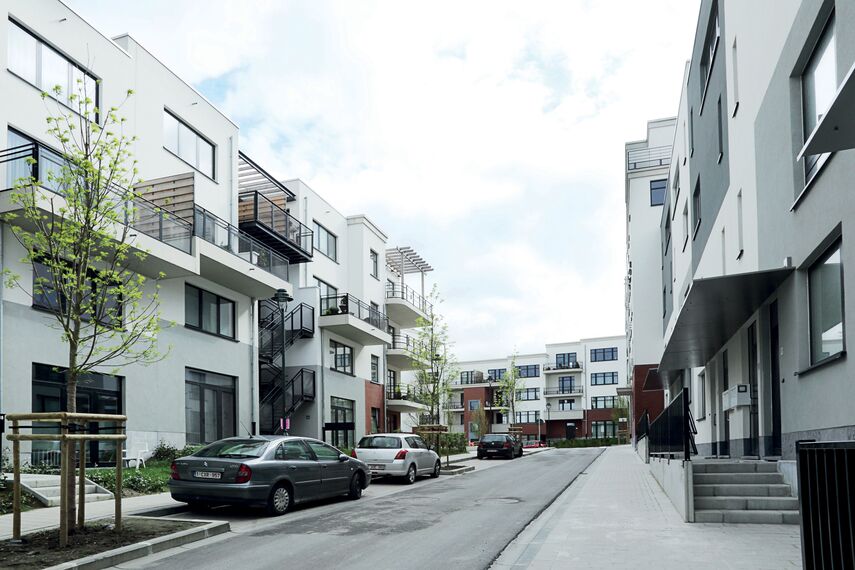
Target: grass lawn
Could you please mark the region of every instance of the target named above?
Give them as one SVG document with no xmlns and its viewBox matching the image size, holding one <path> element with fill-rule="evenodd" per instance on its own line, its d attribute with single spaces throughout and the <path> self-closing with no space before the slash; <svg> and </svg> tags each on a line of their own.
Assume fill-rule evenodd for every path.
<svg viewBox="0 0 855 570">
<path fill-rule="evenodd" d="M 168 490 L 167 483 L 170 477 L 170 469 L 171 461 L 159 461 L 151 460 L 146 462 L 145 466 L 138 469 L 132 467 L 122 469 L 123 481 L 123 496 L 133 496 L 143 494 L 151 494 L 164 492 Z M 115 492 L 115 468 L 89 468 L 86 477 L 112 492 Z"/>
</svg>

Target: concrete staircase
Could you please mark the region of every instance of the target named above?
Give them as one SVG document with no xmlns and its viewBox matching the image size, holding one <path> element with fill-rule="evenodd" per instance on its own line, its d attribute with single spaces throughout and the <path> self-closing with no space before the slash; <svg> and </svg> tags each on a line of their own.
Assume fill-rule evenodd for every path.
<svg viewBox="0 0 855 570">
<path fill-rule="evenodd" d="M 47 507 L 60 506 L 60 477 L 56 475 L 22 474 L 21 479 L 22 491 L 29 494 Z M 85 487 L 85 499 L 86 503 L 113 499 L 113 494 L 87 479 Z M 12 474 L 7 474 L 7 481 L 12 482 Z"/>
<path fill-rule="evenodd" d="M 695 522 L 704 523 L 799 524 L 800 520 L 798 500 L 793 496 L 790 486 L 785 483 L 774 462 L 756 461 L 692 461 L 695 516 Z"/>
</svg>

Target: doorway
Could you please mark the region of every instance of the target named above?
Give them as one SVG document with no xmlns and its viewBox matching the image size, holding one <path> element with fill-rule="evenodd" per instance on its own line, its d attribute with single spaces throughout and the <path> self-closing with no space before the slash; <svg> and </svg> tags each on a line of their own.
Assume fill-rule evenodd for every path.
<svg viewBox="0 0 855 570">
<path fill-rule="evenodd" d="M 565 425 L 565 439 L 570 440 L 575 439 L 576 435 L 576 426 L 574 422 L 567 422 Z"/>
<path fill-rule="evenodd" d="M 719 446 L 719 456 L 730 456 L 730 428 L 729 424 L 731 411 L 721 410 L 721 417 L 723 436 Z M 728 350 L 724 350 L 722 354 L 721 381 L 722 385 L 721 392 L 722 394 L 729 389 L 729 355 Z M 721 402 L 721 396 L 718 401 Z"/>
<path fill-rule="evenodd" d="M 759 456 L 759 408 L 758 404 L 759 400 L 758 387 L 758 355 L 757 332 L 756 321 L 748 327 L 748 371 L 750 402 L 749 419 L 749 435 L 745 444 L 744 455 L 749 456 Z"/>
<path fill-rule="evenodd" d="M 772 431 L 768 455 L 775 456 L 780 456 L 782 452 L 781 414 L 780 357 L 780 345 L 778 311 L 778 303 L 776 299 L 770 306 L 770 348 L 771 406 Z"/>
</svg>

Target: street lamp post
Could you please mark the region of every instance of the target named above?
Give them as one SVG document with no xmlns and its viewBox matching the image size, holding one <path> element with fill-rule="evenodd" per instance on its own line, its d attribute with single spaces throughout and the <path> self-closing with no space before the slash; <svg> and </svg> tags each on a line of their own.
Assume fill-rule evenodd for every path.
<svg viewBox="0 0 855 570">
<path fill-rule="evenodd" d="M 285 316 L 288 302 L 293 301 L 293 297 L 284 289 L 277 289 L 274 295 L 274 299 L 278 304 L 280 312 L 281 334 L 281 342 L 284 344 L 286 336 L 286 331 Z M 282 369 L 280 373 L 280 384 L 284 389 L 285 375 L 285 370 L 284 351 L 283 349 L 282 364 Z M 285 417 L 280 417 L 281 426 L 284 434 L 287 435 L 286 422 Z"/>
</svg>

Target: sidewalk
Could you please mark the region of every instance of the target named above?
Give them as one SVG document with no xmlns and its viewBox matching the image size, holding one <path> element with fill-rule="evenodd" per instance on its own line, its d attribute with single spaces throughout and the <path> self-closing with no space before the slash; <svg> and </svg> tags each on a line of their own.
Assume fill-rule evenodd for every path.
<svg viewBox="0 0 855 570">
<path fill-rule="evenodd" d="M 525 567 L 530 568 L 613 568 L 649 565 L 661 569 L 716 569 L 729 568 L 762 569 L 801 568 L 799 525 L 750 525 L 684 523 L 645 465 L 629 445 L 609 448 L 545 511 L 514 540 L 494 563 L 493 568 Z"/>
</svg>

